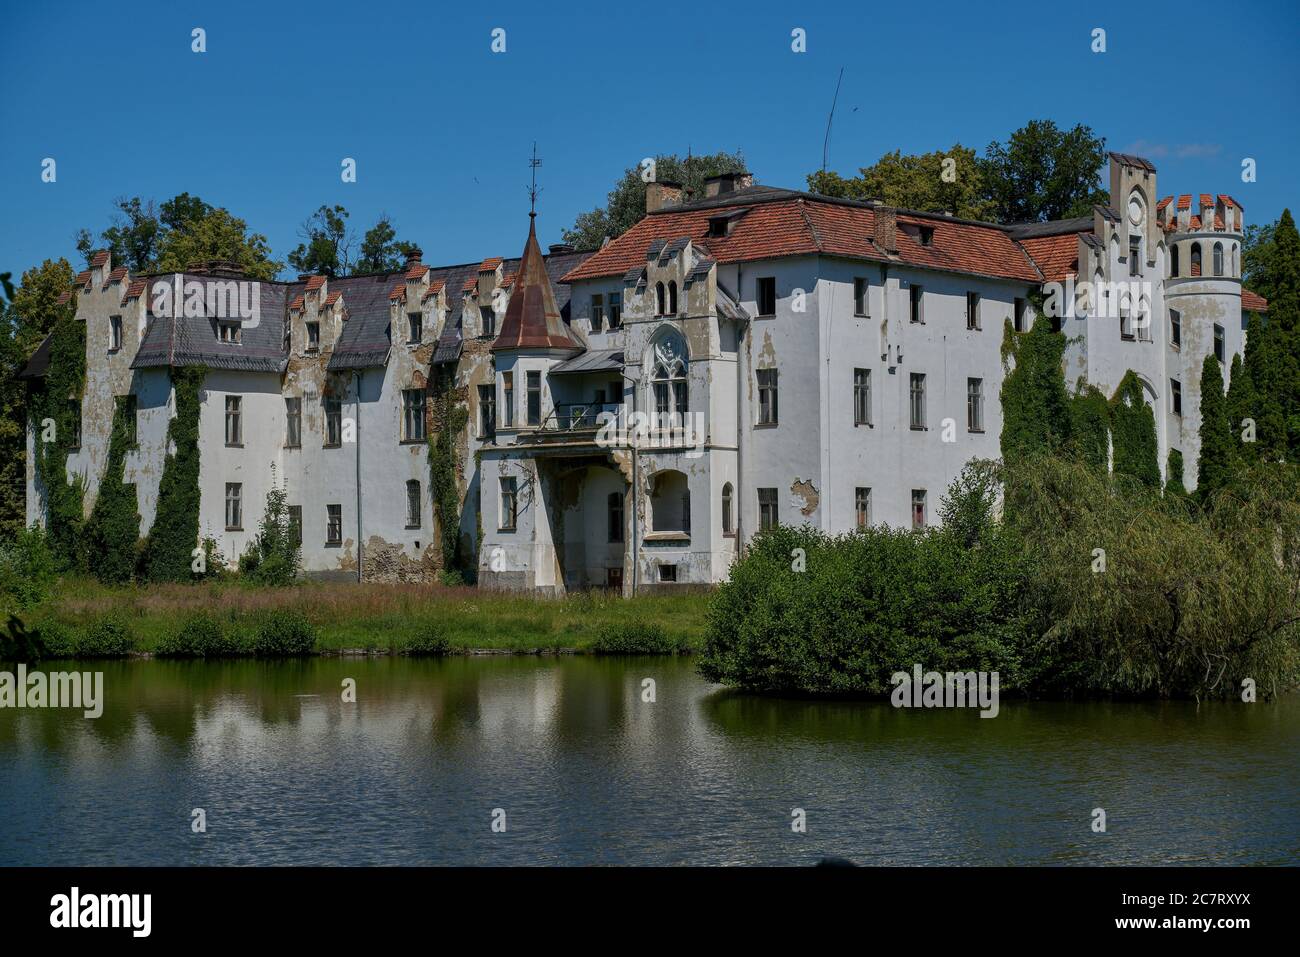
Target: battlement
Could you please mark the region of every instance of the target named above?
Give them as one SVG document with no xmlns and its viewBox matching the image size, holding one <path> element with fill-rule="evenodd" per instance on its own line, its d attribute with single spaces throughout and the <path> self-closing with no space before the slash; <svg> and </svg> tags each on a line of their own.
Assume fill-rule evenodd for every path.
<svg viewBox="0 0 1300 957">
<path fill-rule="evenodd" d="M 1161 199 L 1157 205 L 1157 222 L 1165 233 L 1191 233 L 1195 232 L 1240 234 L 1244 233 L 1244 209 L 1235 199 L 1225 194 L 1214 195 L 1205 193 L 1173 195 Z"/>
</svg>

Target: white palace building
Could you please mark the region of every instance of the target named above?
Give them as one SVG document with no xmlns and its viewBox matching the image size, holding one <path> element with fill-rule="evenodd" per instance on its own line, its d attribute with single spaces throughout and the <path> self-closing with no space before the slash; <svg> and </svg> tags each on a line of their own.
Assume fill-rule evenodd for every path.
<svg viewBox="0 0 1300 957">
<path fill-rule="evenodd" d="M 444 536 L 455 535 L 459 560 L 483 586 L 559 592 L 594 587 L 644 591 L 719 582 L 748 538 L 773 523 L 810 524 L 834 533 L 874 523 L 917 526 L 936 522 L 939 499 L 968 459 L 999 457 L 1003 328 L 1025 331 L 1034 319 L 1031 293 L 1065 288 L 1066 380 L 1112 394 L 1128 369 L 1136 372 L 1155 415 L 1162 470 L 1171 448 L 1182 451 L 1187 488 L 1196 480 L 1200 367 L 1211 351 L 1227 369 L 1243 347 L 1245 313 L 1267 308 L 1240 283 L 1243 209 L 1230 195 L 1157 196 L 1155 166 L 1139 157 L 1110 154 L 1110 206 L 1079 219 L 1005 226 L 755 185 L 746 173 L 714 177 L 693 200 L 672 183 L 649 183 L 643 220 L 595 253 L 556 245 L 543 255 L 531 223 L 522 256 L 439 268 L 413 257 L 399 274 L 254 283 L 237 318 L 159 308 L 156 284 L 243 290 L 250 283 L 220 263 L 200 264 L 182 277 L 131 276 L 101 251 L 70 293 L 87 331 L 87 378 L 68 473 L 84 476 L 88 512 L 104 470 L 115 401 L 125 396 L 136 424 L 123 478 L 135 484 L 143 535 L 152 523 L 174 403 L 171 370 L 192 365 L 208 369 L 200 395 L 200 538 L 212 538 L 232 562 L 255 536 L 271 482 L 284 484 L 301 536 L 304 575 L 324 578 L 421 581 L 441 571 Z M 429 440 L 446 390 L 468 413 L 454 444 L 460 504 L 459 526 L 440 528 L 430 492 Z M 35 428 L 29 429 L 27 520 L 44 521 L 46 500 L 32 465 Z M 50 360 L 44 345 L 22 373 L 38 388 Z M 1116 306 L 1097 289 L 1141 288 L 1142 293 Z"/>
</svg>

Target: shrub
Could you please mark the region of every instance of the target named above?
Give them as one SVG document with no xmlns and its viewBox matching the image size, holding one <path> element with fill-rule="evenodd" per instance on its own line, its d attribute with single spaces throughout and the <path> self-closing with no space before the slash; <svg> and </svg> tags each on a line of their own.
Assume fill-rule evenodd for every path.
<svg viewBox="0 0 1300 957">
<path fill-rule="evenodd" d="M 47 658 L 71 658 L 77 655 L 78 635 L 74 630 L 58 621 L 50 620 L 37 625 L 34 632 L 41 656 Z"/>
<path fill-rule="evenodd" d="M 241 557 L 239 563 L 240 572 L 252 582 L 263 585 L 282 586 L 292 584 L 297 577 L 300 565 L 300 547 L 297 543 L 298 533 L 290 516 L 286 488 L 276 484 L 274 466 L 272 466 L 272 480 L 258 534 Z"/>
<path fill-rule="evenodd" d="M 38 525 L 18 533 L 13 541 L 0 547 L 0 610 L 26 610 L 48 599 L 56 575 L 57 563 L 46 534 Z"/>
<path fill-rule="evenodd" d="M 686 650 L 682 643 L 669 637 L 663 627 L 655 623 L 634 622 L 623 624 L 613 624 L 603 627 L 591 646 L 592 653 L 602 655 L 672 655 Z"/>
<path fill-rule="evenodd" d="M 288 657 L 308 655 L 314 653 L 317 637 L 315 629 L 300 612 L 286 610 L 278 610 L 268 613 L 253 636 L 251 651 L 256 657 Z"/>
<path fill-rule="evenodd" d="M 75 658 L 111 658 L 126 657 L 133 649 L 133 642 L 125 625 L 119 618 L 109 616 L 97 620 L 91 624 L 75 643 Z"/>
<path fill-rule="evenodd" d="M 450 653 L 450 640 L 443 630 L 435 624 L 418 633 L 406 643 L 402 653 L 407 655 L 425 657 L 444 656 Z"/>
<path fill-rule="evenodd" d="M 176 632 L 167 635 L 160 639 L 155 648 L 155 654 L 160 657 L 195 658 L 204 658 L 234 655 L 239 653 L 238 643 L 227 639 L 219 621 L 209 614 L 199 613 L 187 619 Z"/>
</svg>

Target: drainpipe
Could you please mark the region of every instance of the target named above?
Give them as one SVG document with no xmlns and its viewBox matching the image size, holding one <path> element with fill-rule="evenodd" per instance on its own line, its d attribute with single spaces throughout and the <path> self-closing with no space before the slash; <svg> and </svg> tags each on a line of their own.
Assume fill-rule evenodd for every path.
<svg viewBox="0 0 1300 957">
<path fill-rule="evenodd" d="M 357 580 L 359 584 L 363 579 L 363 568 L 362 507 L 361 484 L 360 399 L 361 383 L 362 374 L 360 370 L 354 370 L 353 375 L 356 414 L 354 435 L 356 448 L 355 462 L 356 466 L 356 510 L 357 532 Z"/>
<path fill-rule="evenodd" d="M 733 519 L 735 523 L 736 546 L 734 558 L 739 559 L 743 551 L 744 540 L 743 535 L 744 517 L 743 496 L 744 481 L 743 460 L 743 445 L 747 423 L 747 409 L 744 405 L 745 386 L 748 374 L 744 367 L 744 344 L 750 329 L 749 320 L 740 320 L 737 331 L 737 415 L 736 422 L 737 462 Z M 743 265 L 737 264 L 736 288 L 737 304 L 743 310 Z"/>
<path fill-rule="evenodd" d="M 632 568 L 631 595 L 636 596 L 639 582 L 639 540 L 640 528 L 638 520 L 639 470 L 638 448 L 634 432 L 627 433 L 633 436 L 631 444 L 633 471 L 633 477 L 631 493 L 632 531 Z M 638 403 L 638 382 L 630 378 L 624 373 L 624 379 L 632 385 L 632 415 L 636 415 Z"/>
</svg>

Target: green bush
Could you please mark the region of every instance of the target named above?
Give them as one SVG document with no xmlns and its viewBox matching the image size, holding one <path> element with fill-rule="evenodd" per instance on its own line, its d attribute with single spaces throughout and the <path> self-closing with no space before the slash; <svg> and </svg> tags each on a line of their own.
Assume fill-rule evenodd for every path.
<svg viewBox="0 0 1300 957">
<path fill-rule="evenodd" d="M 61 622 L 50 620 L 40 623 L 35 627 L 34 632 L 42 656 L 48 658 L 71 658 L 77 656 L 78 636 L 76 631 Z"/>
<path fill-rule="evenodd" d="M 290 516 L 286 488 L 276 484 L 275 469 L 272 465 L 271 485 L 258 533 L 239 560 L 240 573 L 250 581 L 260 585 L 283 586 L 292 584 L 297 578 L 301 560 L 298 532 Z"/>
<path fill-rule="evenodd" d="M 134 645 L 126 626 L 119 618 L 109 616 L 97 620 L 90 625 L 75 643 L 75 658 L 113 658 L 126 657 L 133 649 Z"/>
<path fill-rule="evenodd" d="M 45 532 L 38 525 L 18 533 L 13 541 L 0 546 L 0 610 L 7 612 L 27 609 L 39 604 L 48 598 L 56 576 L 57 562 Z"/>
<path fill-rule="evenodd" d="M 301 613 L 294 611 L 279 610 L 271 612 L 264 618 L 253 637 L 251 651 L 257 657 L 288 657 L 309 655 L 315 651 L 317 636 L 315 629 Z"/>
<path fill-rule="evenodd" d="M 590 647 L 593 654 L 608 655 L 672 655 L 686 650 L 683 644 L 677 640 L 669 637 L 663 627 L 655 623 L 634 622 L 623 624 L 613 624 L 603 627 Z"/>
<path fill-rule="evenodd" d="M 912 532 L 880 526 L 834 537 L 810 526 L 773 528 L 757 536 L 712 601 L 700 671 L 706 679 L 756 690 L 808 693 L 887 693 L 891 675 L 919 663 L 927 670 L 998 670 L 1003 687 L 1016 686 L 1022 650 L 1034 628 L 1033 610 L 1022 599 L 1031 569 L 1019 545 L 990 515 L 997 498 L 978 462 L 971 464 L 950 491 L 942 510 L 954 520 L 949 526 Z"/>
<path fill-rule="evenodd" d="M 160 657 L 193 658 L 207 658 L 238 655 L 241 650 L 237 641 L 226 636 L 220 622 L 210 614 L 200 613 L 187 619 L 178 630 L 161 638 L 155 648 L 155 654 Z"/>
<path fill-rule="evenodd" d="M 449 638 L 442 629 L 437 626 L 431 626 L 418 633 L 406 643 L 403 649 L 403 653 L 410 656 L 432 657 L 439 656 L 444 656 L 450 653 L 451 645 Z"/>
</svg>

